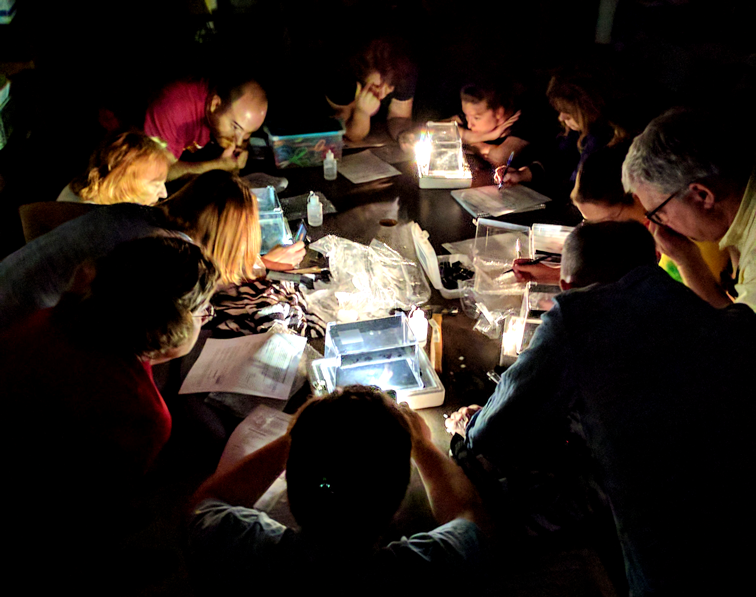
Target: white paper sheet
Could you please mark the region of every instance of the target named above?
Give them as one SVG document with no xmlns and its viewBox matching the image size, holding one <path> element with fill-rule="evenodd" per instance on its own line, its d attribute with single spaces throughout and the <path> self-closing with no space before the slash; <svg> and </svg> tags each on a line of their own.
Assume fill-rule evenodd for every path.
<svg viewBox="0 0 756 597">
<path fill-rule="evenodd" d="M 229 438 L 218 465 L 217 472 L 223 472 L 231 468 L 248 455 L 279 437 L 283 436 L 288 427 L 291 416 L 266 405 L 256 405 L 247 416 L 235 429 Z"/>
<path fill-rule="evenodd" d="M 267 333 L 222 340 L 208 339 L 199 357 L 187 376 L 178 393 L 182 394 L 204 392 L 233 392 L 286 400 L 288 399 L 301 357 L 306 344 L 306 338 L 288 334 L 273 334 Z"/>
<path fill-rule="evenodd" d="M 359 153 L 343 157 L 338 166 L 340 173 L 353 183 L 359 184 L 394 176 L 400 175 L 401 172 L 389 164 L 377 157 L 371 151 L 367 150 Z"/>
</svg>

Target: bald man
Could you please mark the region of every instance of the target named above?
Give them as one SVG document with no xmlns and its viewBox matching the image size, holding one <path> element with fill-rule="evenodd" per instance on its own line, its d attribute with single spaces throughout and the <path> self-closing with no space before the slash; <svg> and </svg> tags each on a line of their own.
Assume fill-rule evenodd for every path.
<svg viewBox="0 0 756 597">
<path fill-rule="evenodd" d="M 158 97 L 147 110 L 144 128 L 148 135 L 160 138 L 167 143 L 172 159 L 167 180 L 173 180 L 187 174 L 199 174 L 215 169 L 238 171 L 245 166 L 247 158 L 247 142 L 251 134 L 260 128 L 266 116 L 268 104 L 265 91 L 255 80 L 210 82 L 203 80 L 175 81 L 163 89 Z M 214 140 L 220 148 L 221 156 L 205 161 L 191 160 L 191 154 L 203 148 Z"/>
</svg>

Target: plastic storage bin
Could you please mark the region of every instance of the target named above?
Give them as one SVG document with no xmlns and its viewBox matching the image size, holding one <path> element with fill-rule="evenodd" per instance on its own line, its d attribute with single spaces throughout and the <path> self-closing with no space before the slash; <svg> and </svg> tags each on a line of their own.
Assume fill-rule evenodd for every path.
<svg viewBox="0 0 756 597">
<path fill-rule="evenodd" d="M 427 122 L 426 130 L 415 147 L 416 164 L 418 169 L 419 188 L 461 188 L 470 187 L 472 182 L 472 175 L 464 155 L 461 138 L 457 124 L 452 122 Z"/>
<path fill-rule="evenodd" d="M 474 291 L 478 300 L 486 305 L 491 310 L 503 311 L 520 308 L 525 290 L 525 285 L 516 282 L 515 275 L 511 270 L 515 259 L 520 258 L 530 259 L 534 256 L 532 235 L 529 227 L 516 225 L 489 219 L 479 218 L 477 224 L 476 235 L 473 253 L 473 263 L 475 271 Z"/>
<path fill-rule="evenodd" d="M 334 390 L 338 386 L 353 384 L 374 385 L 382 389 L 395 391 L 399 400 L 407 401 L 411 408 L 423 408 L 442 405 L 445 391 L 424 350 L 420 348 L 403 312 L 391 317 L 348 323 L 329 322 L 326 332 L 325 358 L 313 361 L 309 372 L 311 385 L 316 395 L 323 395 Z"/>
<path fill-rule="evenodd" d="M 343 135 L 345 131 L 340 121 L 328 118 L 313 124 L 309 124 L 296 130 L 292 127 L 271 129 L 266 127 L 269 143 L 273 150 L 276 168 L 303 167 L 321 166 L 329 149 L 336 159 L 341 159 L 343 146 Z"/>
<path fill-rule="evenodd" d="M 283 213 L 277 194 L 272 186 L 251 189 L 257 198 L 260 215 L 261 239 L 261 255 L 267 254 L 275 245 L 288 245 L 293 243 L 293 237 L 288 222 Z"/>
</svg>

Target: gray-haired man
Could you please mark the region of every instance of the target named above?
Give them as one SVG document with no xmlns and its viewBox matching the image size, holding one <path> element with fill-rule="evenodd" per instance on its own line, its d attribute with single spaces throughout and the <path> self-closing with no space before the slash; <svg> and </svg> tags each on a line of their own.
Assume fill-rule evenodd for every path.
<svg viewBox="0 0 756 597">
<path fill-rule="evenodd" d="M 726 129 L 703 114 L 677 108 L 654 119 L 634 141 L 623 166 L 623 182 L 625 190 L 637 196 L 647 211 L 646 216 L 651 222 L 650 228 L 660 249 L 676 263 L 687 285 L 715 307 L 725 307 L 733 300 L 707 267 L 698 248 L 692 241 L 718 241 L 720 249 L 729 251 L 736 277 L 734 289 L 738 296 L 734 300 L 756 309 L 756 179 L 752 146 L 739 143 L 729 137 Z"/>
</svg>

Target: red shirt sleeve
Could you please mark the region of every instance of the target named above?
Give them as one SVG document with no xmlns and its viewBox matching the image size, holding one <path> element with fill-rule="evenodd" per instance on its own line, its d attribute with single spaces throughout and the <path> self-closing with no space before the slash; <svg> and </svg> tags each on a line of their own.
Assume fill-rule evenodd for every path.
<svg viewBox="0 0 756 597">
<path fill-rule="evenodd" d="M 208 92 L 207 83 L 200 81 L 180 81 L 171 84 L 164 89 L 159 96 L 148 108 L 145 119 L 144 130 L 147 135 L 159 138 L 164 141 L 175 158 L 179 160 L 185 149 L 202 147 L 208 143 L 211 136 L 205 113 L 205 104 Z"/>
</svg>

